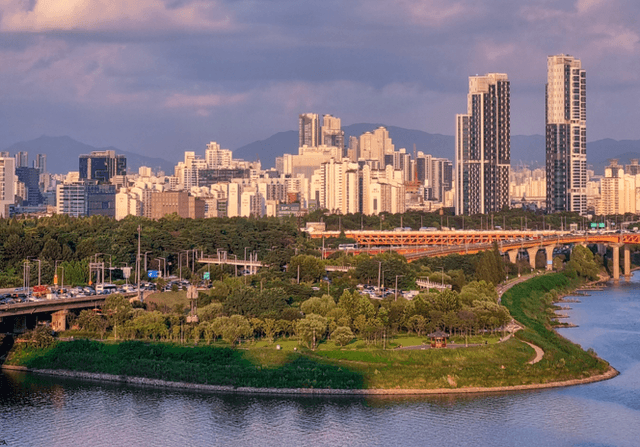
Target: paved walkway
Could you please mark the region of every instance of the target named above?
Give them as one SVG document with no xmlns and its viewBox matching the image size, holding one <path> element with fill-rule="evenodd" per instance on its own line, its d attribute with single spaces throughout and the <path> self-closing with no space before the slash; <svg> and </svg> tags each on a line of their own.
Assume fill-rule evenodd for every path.
<svg viewBox="0 0 640 447">
<path fill-rule="evenodd" d="M 524 342 L 535 350 L 536 355 L 533 360 L 532 360 L 527 363 L 532 364 L 533 364 L 537 363 L 542 360 L 542 359 L 544 355 L 544 351 L 539 347 L 538 346 L 528 342 Z"/>
</svg>

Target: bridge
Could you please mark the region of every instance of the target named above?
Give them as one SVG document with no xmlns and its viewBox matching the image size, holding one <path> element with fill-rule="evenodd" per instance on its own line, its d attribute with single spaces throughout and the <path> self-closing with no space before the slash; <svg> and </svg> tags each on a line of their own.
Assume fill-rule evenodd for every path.
<svg viewBox="0 0 640 447">
<path fill-rule="evenodd" d="M 450 289 L 453 287 L 449 284 L 446 284 L 434 282 L 431 281 L 427 278 L 419 278 L 421 279 L 416 279 L 416 285 L 421 288 L 430 289 L 437 289 L 441 291 L 446 289 Z"/>
<path fill-rule="evenodd" d="M 257 253 L 250 253 L 250 260 L 242 259 L 238 259 L 236 255 L 232 255 L 233 259 L 229 257 L 227 251 L 218 251 L 217 256 L 213 257 L 209 256 L 205 257 L 204 255 L 199 258 L 198 262 L 206 264 L 210 264 L 223 265 L 223 264 L 236 266 L 240 266 L 249 271 L 249 274 L 253 274 L 257 273 L 258 269 L 265 265 L 257 259 Z"/>
<path fill-rule="evenodd" d="M 30 301 L 23 303 L 8 304 L 0 305 L 0 323 L 3 323 L 7 318 L 16 317 L 24 317 L 21 321 L 22 325 L 26 328 L 26 317 L 33 316 L 39 314 L 51 314 L 54 326 L 56 326 L 57 317 L 64 317 L 69 310 L 97 308 L 103 304 L 109 295 L 92 295 L 84 297 L 76 297 L 52 299 L 46 299 L 35 301 Z M 137 296 L 137 293 L 124 293 L 119 295 L 127 297 Z"/>
<path fill-rule="evenodd" d="M 577 234 L 560 231 L 529 231 L 525 230 L 497 231 L 453 230 L 455 231 L 345 231 L 344 235 L 348 238 L 356 240 L 360 248 L 348 250 L 355 255 L 362 253 L 377 254 L 384 251 L 394 251 L 405 256 L 409 262 L 424 257 L 446 256 L 452 254 L 472 254 L 489 249 L 497 242 L 500 251 L 507 254 L 511 262 L 515 262 L 520 250 L 528 252 L 531 265 L 535 268 L 535 256 L 540 249 L 545 250 L 548 271 L 552 269 L 553 251 L 556 246 L 573 245 L 603 244 L 613 247 L 614 279 L 620 279 L 619 248 L 624 247 L 624 276 L 630 276 L 630 245 L 640 244 L 640 233 L 595 233 Z M 336 231 L 309 231 L 310 238 L 338 238 L 341 233 Z M 337 250 L 324 250 L 325 256 Z"/>
</svg>

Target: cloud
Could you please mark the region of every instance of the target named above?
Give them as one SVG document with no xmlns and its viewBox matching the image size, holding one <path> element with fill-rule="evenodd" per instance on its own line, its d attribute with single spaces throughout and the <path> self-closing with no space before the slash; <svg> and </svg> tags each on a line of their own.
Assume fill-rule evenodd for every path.
<svg viewBox="0 0 640 447">
<path fill-rule="evenodd" d="M 192 110 L 196 115 L 205 117 L 210 115 L 211 110 L 223 106 L 237 105 L 247 100 L 248 94 L 233 94 L 229 95 L 221 94 L 211 94 L 191 95 L 179 93 L 174 93 L 166 99 L 164 104 L 166 108 L 171 108 Z"/>
<path fill-rule="evenodd" d="M 18 0 L 0 0 L 2 12 L 0 27 L 1 32 L 27 32 L 31 33 L 55 31 L 110 31 L 163 32 L 177 30 L 196 32 L 200 31 L 229 30 L 233 27 L 232 19 L 229 11 L 214 1 L 205 1 L 201 0 L 179 4 L 171 8 L 160 0 L 39 0 L 31 7 Z"/>
</svg>

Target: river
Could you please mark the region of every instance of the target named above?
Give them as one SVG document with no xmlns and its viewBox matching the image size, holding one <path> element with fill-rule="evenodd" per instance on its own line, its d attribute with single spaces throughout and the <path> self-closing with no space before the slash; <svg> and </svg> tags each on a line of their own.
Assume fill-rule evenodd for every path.
<svg viewBox="0 0 640 447">
<path fill-rule="evenodd" d="M 640 443 L 640 274 L 636 273 L 631 281 L 580 297 L 581 303 L 569 303 L 570 321 L 580 326 L 559 331 L 585 348 L 592 348 L 622 373 L 610 381 L 558 389 L 483 395 L 402 398 L 242 396 L 146 388 L 127 385 L 72 380 L 22 373 L 6 372 L 0 374 L 0 445 L 17 446 L 192 446 L 209 445 L 232 446 L 256 445 L 263 446 L 394 446 L 398 445 L 467 446 L 622 446 L 637 447 Z"/>
</svg>

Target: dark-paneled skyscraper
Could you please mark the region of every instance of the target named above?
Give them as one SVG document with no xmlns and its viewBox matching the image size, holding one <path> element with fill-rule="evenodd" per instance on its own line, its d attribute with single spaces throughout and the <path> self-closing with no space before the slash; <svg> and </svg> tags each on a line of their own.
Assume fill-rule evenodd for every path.
<svg viewBox="0 0 640 447">
<path fill-rule="evenodd" d="M 567 55 L 548 56 L 548 79 L 546 87 L 546 162 L 547 208 L 548 212 L 573 211 L 582 214 L 586 212 L 587 200 L 586 187 L 587 183 L 586 166 L 586 72 L 581 66 L 581 61 Z"/>
<path fill-rule="evenodd" d="M 456 115 L 456 193 L 455 206 L 457 214 L 472 214 L 496 212 L 509 205 L 510 137 L 510 83 L 506 74 L 490 73 L 484 76 L 473 76 L 469 78 L 468 110 L 466 115 Z"/>
<path fill-rule="evenodd" d="M 80 155 L 79 160 L 79 177 L 83 180 L 97 180 L 100 182 L 108 183 L 111 178 L 117 175 L 126 175 L 126 157 L 123 155 L 116 155 L 115 151 L 109 150 L 107 151 L 95 151 L 88 155 Z"/>
</svg>

